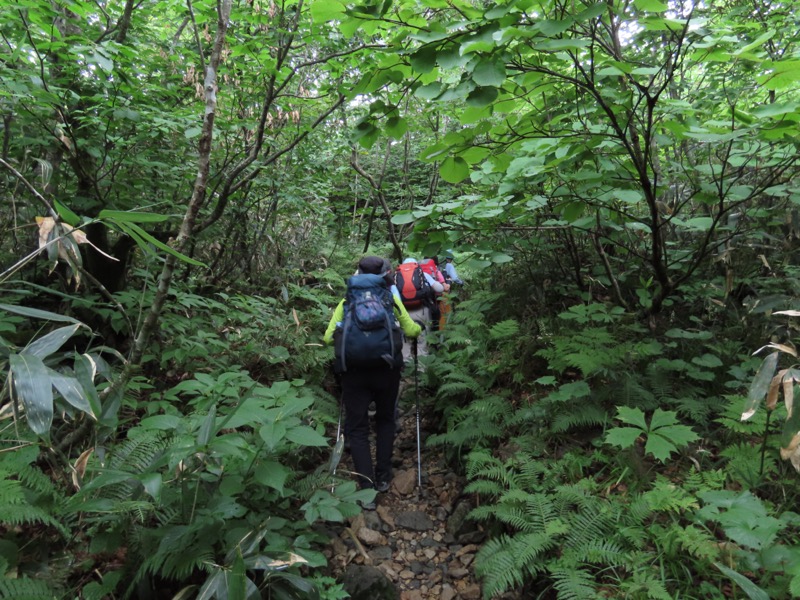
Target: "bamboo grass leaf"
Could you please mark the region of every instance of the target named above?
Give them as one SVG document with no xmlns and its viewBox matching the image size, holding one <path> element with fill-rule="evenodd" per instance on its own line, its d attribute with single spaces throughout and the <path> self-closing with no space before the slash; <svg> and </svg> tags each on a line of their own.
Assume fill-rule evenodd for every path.
<svg viewBox="0 0 800 600">
<path fill-rule="evenodd" d="M 81 325 L 79 323 L 59 328 L 33 341 L 23 350 L 23 354 L 36 356 L 43 359 L 51 355 L 62 347 L 64 343 L 72 337 Z"/>
<path fill-rule="evenodd" d="M 741 416 L 741 420 L 745 421 L 751 418 L 755 413 L 762 399 L 766 394 L 776 369 L 780 352 L 774 352 L 765 358 L 751 384 L 744 410 Z"/>
<path fill-rule="evenodd" d="M 769 600 L 769 595 L 749 579 L 743 575 L 719 563 L 715 562 L 714 564 L 722 573 L 726 575 L 737 584 L 750 600 Z"/>
<path fill-rule="evenodd" d="M 772 411 L 776 407 L 782 382 L 787 372 L 787 368 L 778 372 L 772 379 L 768 389 L 766 403 L 765 405 L 768 410 Z"/>
<path fill-rule="evenodd" d="M 22 401 L 30 428 L 39 435 L 47 434 L 52 424 L 53 416 L 53 397 L 52 384 L 46 367 L 39 357 L 26 354 L 10 354 L 9 363 L 12 381 L 18 398 Z"/>
<path fill-rule="evenodd" d="M 76 378 L 58 372 L 47 367 L 47 372 L 53 385 L 58 392 L 69 404 L 87 414 L 96 420 L 97 416 L 94 412 L 83 387 Z"/>
<path fill-rule="evenodd" d="M 0 309 L 8 312 L 28 317 L 42 319 L 50 321 L 74 323 L 83 325 L 79 321 L 71 317 L 38 309 L 2 304 L 0 304 Z"/>
</svg>

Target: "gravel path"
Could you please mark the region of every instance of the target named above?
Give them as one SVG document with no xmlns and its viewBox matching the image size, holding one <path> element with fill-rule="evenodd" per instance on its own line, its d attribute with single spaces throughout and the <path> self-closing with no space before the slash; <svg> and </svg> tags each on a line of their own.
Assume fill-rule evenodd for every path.
<svg viewBox="0 0 800 600">
<path fill-rule="evenodd" d="M 395 443 L 394 461 L 395 471 L 390 491 L 378 495 L 376 510 L 363 512 L 348 523 L 333 528 L 330 545 L 327 552 L 332 575 L 341 580 L 364 575 L 377 569 L 391 582 L 400 600 L 480 600 L 481 588 L 472 571 L 473 561 L 485 534 L 474 523 L 464 518 L 471 507 L 469 499 L 462 496 L 464 480 L 449 469 L 438 449 L 426 448 L 424 443 L 427 427 L 426 419 L 421 420 L 423 481 L 421 491 L 417 485 L 416 418 L 412 407 L 401 417 L 402 429 Z M 352 467 L 346 452 L 340 467 L 350 471 Z"/>
</svg>

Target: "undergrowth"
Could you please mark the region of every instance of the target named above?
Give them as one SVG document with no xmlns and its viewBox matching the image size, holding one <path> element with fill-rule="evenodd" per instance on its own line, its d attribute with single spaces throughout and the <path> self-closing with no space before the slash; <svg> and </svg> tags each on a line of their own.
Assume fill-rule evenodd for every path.
<svg viewBox="0 0 800 600">
<path fill-rule="evenodd" d="M 798 534 L 793 472 L 778 461 L 778 428 L 763 417 L 740 423 L 743 395 L 733 392 L 747 386 L 755 364 L 739 347 L 697 327 L 666 326 L 656 335 L 619 309 L 593 303 L 571 306 L 545 328 L 529 331 L 505 312 L 501 322 L 492 322 L 497 296 L 478 295 L 461 304 L 425 377 L 436 390 L 435 409 L 442 419 L 441 429 L 429 442 L 442 447 L 468 478 L 467 492 L 475 497 L 477 507 L 471 515 L 489 535 L 474 563 L 487 599 L 511 590 L 525 590 L 526 597 L 589 598 L 726 598 L 732 584 L 754 597 L 789 598 L 796 594 L 800 564 L 792 546 Z M 532 354 L 545 360 L 538 372 L 518 372 Z"/>
</svg>

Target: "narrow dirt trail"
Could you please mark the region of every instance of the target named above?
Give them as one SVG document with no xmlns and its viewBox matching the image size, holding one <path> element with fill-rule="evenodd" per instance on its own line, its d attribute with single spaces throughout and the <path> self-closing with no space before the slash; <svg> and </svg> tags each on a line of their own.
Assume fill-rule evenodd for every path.
<svg viewBox="0 0 800 600">
<path fill-rule="evenodd" d="M 473 561 L 485 534 L 473 523 L 465 518 L 471 507 L 468 499 L 461 497 L 465 481 L 449 469 L 439 449 L 426 448 L 424 441 L 430 431 L 426 417 L 421 417 L 422 459 L 422 489 L 417 488 L 417 468 L 416 415 L 414 408 L 413 390 L 409 390 L 411 399 L 401 404 L 407 410 L 400 416 L 401 430 L 395 442 L 394 461 L 394 477 L 389 492 L 377 495 L 377 510 L 363 512 L 346 523 L 332 528 L 331 543 L 327 551 L 332 576 L 344 582 L 354 598 L 376 600 L 392 597 L 367 591 L 368 582 L 381 577 L 374 570 L 380 571 L 393 585 L 400 600 L 480 600 L 481 587 L 473 572 Z M 349 454 L 345 452 L 340 467 L 346 470 L 352 470 Z"/>
</svg>

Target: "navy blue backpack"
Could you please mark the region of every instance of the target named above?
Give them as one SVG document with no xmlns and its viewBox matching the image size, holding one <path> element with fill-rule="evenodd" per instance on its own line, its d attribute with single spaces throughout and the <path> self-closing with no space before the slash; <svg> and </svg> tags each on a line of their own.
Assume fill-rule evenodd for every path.
<svg viewBox="0 0 800 600">
<path fill-rule="evenodd" d="M 394 298 L 384 278 L 379 275 L 369 274 L 360 274 L 349 277 L 344 306 L 344 316 L 341 327 L 337 329 L 334 338 L 337 371 L 344 372 L 352 367 L 363 368 L 386 367 L 399 368 L 403 365 L 402 352 L 402 332 L 394 313 Z"/>
</svg>

